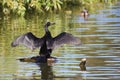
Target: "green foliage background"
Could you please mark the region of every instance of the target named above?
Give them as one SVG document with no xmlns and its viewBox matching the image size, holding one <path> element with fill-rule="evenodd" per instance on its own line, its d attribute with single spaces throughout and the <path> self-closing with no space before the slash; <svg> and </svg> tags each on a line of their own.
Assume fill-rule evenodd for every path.
<svg viewBox="0 0 120 80">
<path fill-rule="evenodd" d="M 1 12 L 5 15 L 14 14 L 19 16 L 23 16 L 27 13 L 32 14 L 30 13 L 35 13 L 39 14 L 40 13 L 49 12 L 60 11 L 61 9 L 65 9 L 71 6 L 80 6 L 93 4 L 97 4 L 99 2 L 103 3 L 107 3 L 112 4 L 110 3 L 114 2 L 118 0 L 1 0 L 0 2 L 0 6 Z"/>
</svg>

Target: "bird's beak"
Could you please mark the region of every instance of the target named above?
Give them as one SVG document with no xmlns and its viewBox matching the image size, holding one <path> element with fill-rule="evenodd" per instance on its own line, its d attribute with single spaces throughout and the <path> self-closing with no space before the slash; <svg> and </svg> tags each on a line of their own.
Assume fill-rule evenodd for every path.
<svg viewBox="0 0 120 80">
<path fill-rule="evenodd" d="M 51 25 L 54 25 L 55 23 L 56 22 L 51 22 Z"/>
</svg>

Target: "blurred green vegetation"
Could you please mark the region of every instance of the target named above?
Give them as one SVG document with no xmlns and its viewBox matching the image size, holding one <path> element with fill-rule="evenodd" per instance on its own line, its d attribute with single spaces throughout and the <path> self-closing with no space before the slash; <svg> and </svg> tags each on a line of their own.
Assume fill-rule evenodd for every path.
<svg viewBox="0 0 120 80">
<path fill-rule="evenodd" d="M 86 6 L 91 7 L 89 6 L 94 5 L 101 2 L 101 3 L 110 4 L 117 1 L 118 0 L 0 0 L 0 9 L 3 15 L 4 13 L 5 17 L 7 15 L 11 15 L 11 14 L 15 16 L 15 15 L 19 16 L 23 16 L 22 17 L 26 14 L 28 13 L 29 14 L 38 14 L 46 12 L 56 12 L 62 9 L 66 9 L 74 6 Z"/>
</svg>

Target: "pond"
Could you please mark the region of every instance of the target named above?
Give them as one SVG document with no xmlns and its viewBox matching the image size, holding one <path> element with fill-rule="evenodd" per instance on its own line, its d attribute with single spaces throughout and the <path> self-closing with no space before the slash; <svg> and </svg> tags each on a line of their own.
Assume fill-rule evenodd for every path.
<svg viewBox="0 0 120 80">
<path fill-rule="evenodd" d="M 109 5 L 103 6 L 105 7 L 101 9 L 97 9 L 94 13 L 90 14 L 88 18 L 86 19 L 80 16 L 80 11 L 75 10 L 75 12 L 68 11 L 58 14 L 47 14 L 38 16 L 34 16 L 23 18 L 10 18 L 8 17 L 0 18 L 0 80 L 41 80 L 41 78 L 44 78 L 44 80 L 97 80 L 95 79 L 104 80 L 120 80 L 120 2 L 119 2 L 114 5 L 108 6 Z M 47 64 L 36 65 L 35 63 L 23 62 L 18 61 L 17 59 L 20 58 L 26 57 L 30 57 L 38 55 L 39 50 L 38 49 L 32 52 L 31 50 L 25 47 L 21 46 L 13 48 L 11 46 L 11 42 L 18 36 L 27 32 L 31 32 L 38 37 L 43 36 L 44 34 L 44 30 L 43 26 L 47 20 L 51 21 L 56 23 L 56 25 L 50 27 L 49 29 L 51 32 L 52 36 L 56 36 L 62 32 L 67 32 L 72 34 L 75 36 L 80 38 L 82 42 L 82 45 L 73 46 L 65 45 L 53 51 L 52 56 L 58 57 L 57 58 L 57 62 L 52 64 L 51 67 Z M 79 64 L 80 64 L 82 58 L 86 58 L 87 60 L 86 67 L 87 71 L 81 71 Z"/>
</svg>

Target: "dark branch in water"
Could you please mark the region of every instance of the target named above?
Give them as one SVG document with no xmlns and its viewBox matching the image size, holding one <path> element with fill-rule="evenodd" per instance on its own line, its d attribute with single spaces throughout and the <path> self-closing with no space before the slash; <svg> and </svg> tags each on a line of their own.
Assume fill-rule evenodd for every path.
<svg viewBox="0 0 120 80">
<path fill-rule="evenodd" d="M 80 67 L 82 71 L 86 71 L 86 65 L 85 67 L 86 63 L 86 58 L 82 58 L 84 59 L 81 59 Z"/>
</svg>

